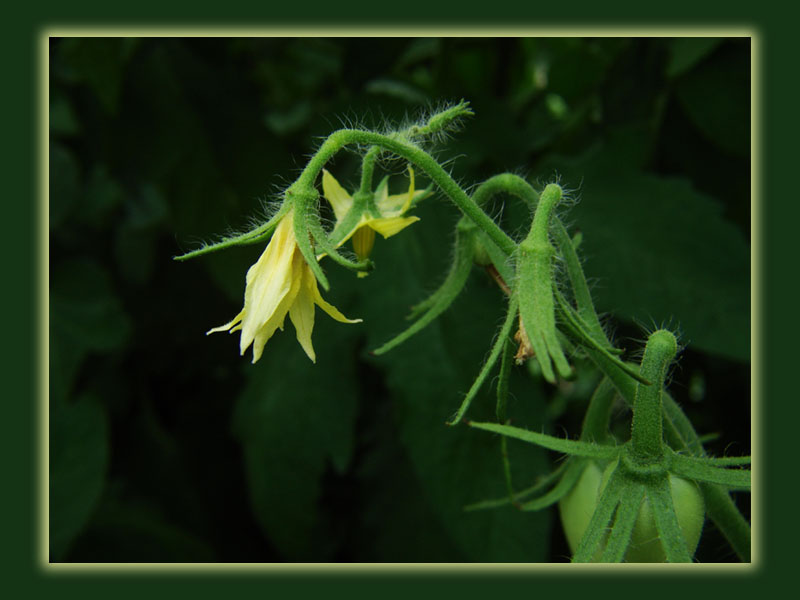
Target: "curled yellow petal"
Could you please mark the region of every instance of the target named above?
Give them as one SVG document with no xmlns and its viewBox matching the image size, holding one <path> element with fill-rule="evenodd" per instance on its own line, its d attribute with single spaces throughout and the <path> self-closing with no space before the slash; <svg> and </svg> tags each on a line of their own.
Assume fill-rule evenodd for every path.
<svg viewBox="0 0 800 600">
<path fill-rule="evenodd" d="M 265 345 L 278 328 L 283 330 L 285 318 L 300 292 L 302 281 L 302 266 L 308 268 L 299 250 L 293 254 L 290 289 L 266 320 L 257 331 L 252 341 L 253 347 L 253 363 L 257 362 L 261 356 Z M 240 353 L 243 354 L 250 342 L 245 343 L 244 332 L 240 341 Z"/>
<path fill-rule="evenodd" d="M 295 328 L 297 339 L 303 349 L 312 362 L 315 362 L 315 354 L 311 337 L 313 329 L 315 317 L 315 299 L 313 291 L 311 288 L 311 281 L 316 282 L 313 274 L 307 266 L 302 270 L 300 289 L 294 302 L 291 306 L 289 313 L 290 318 Z"/>
<path fill-rule="evenodd" d="M 316 279 L 312 277 L 309 281 L 309 289 L 314 298 L 314 302 L 331 317 L 340 322 L 347 323 L 357 323 L 362 322 L 362 319 L 349 319 L 345 316 L 335 307 L 323 299 L 319 291 Z"/>
<path fill-rule="evenodd" d="M 323 190 L 323 195 L 333 208 L 337 221 L 341 221 L 347 214 L 353 205 L 353 201 L 351 197 L 331 174 L 327 170 L 323 170 L 322 184 Z"/>
<path fill-rule="evenodd" d="M 375 232 L 370 226 L 363 226 L 358 228 L 352 238 L 353 248 L 358 259 L 361 260 L 368 258 L 374 246 L 375 236 Z"/>
<path fill-rule="evenodd" d="M 391 237 L 410 225 L 420 220 L 419 217 L 413 216 L 409 217 L 393 217 L 369 220 L 366 224 L 385 238 Z"/>
<path fill-rule="evenodd" d="M 252 344 L 253 364 L 260 359 L 267 342 L 278 329 L 283 330 L 287 313 L 294 325 L 299 343 L 311 360 L 315 362 L 315 354 L 311 339 L 314 323 L 315 304 L 337 320 L 348 323 L 361 322 L 348 319 L 321 297 L 314 274 L 304 258 L 297 244 L 293 227 L 293 214 L 290 210 L 276 228 L 272 238 L 258 260 L 247 272 L 244 306 L 237 316 L 227 324 L 211 329 L 208 333 L 225 331 L 234 332 L 241 329 L 240 350 L 242 355 Z"/>
<path fill-rule="evenodd" d="M 224 325 L 213 328 L 206 332 L 206 335 L 217 332 L 230 331 L 228 332 L 232 333 L 242 328 L 241 327 L 240 323 L 244 315 L 244 309 L 238 313 L 236 317 L 226 324 Z"/>
</svg>

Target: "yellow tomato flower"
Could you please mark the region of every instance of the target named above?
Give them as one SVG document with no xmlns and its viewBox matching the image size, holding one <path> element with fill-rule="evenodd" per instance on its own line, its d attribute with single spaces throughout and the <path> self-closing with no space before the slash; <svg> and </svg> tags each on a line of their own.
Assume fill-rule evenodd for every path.
<svg viewBox="0 0 800 600">
<path fill-rule="evenodd" d="M 414 170 L 409 167 L 410 182 L 408 192 L 395 195 L 388 195 L 388 185 L 380 185 L 373 200 L 380 216 L 374 216 L 365 211 L 357 225 L 342 239 L 341 244 L 353 237 L 353 248 L 360 261 L 368 257 L 374 244 L 375 232 L 379 233 L 385 238 L 391 237 L 413 223 L 420 220 L 417 216 L 404 216 L 415 201 L 420 199 L 429 193 L 425 190 L 415 191 L 414 184 Z M 322 180 L 323 194 L 333 208 L 337 222 L 341 222 L 353 206 L 353 199 L 327 170 L 324 170 Z M 359 273 L 359 277 L 366 276 L 366 273 Z"/>
<path fill-rule="evenodd" d="M 251 344 L 253 345 L 253 364 L 260 359 L 265 345 L 278 328 L 282 330 L 287 312 L 296 330 L 298 341 L 310 359 L 315 363 L 315 355 L 311 338 L 314 322 L 316 304 L 337 321 L 348 323 L 361 322 L 361 319 L 349 319 L 321 297 L 316 279 L 297 245 L 293 225 L 293 212 L 291 209 L 277 226 L 271 240 L 258 260 L 247 272 L 244 306 L 241 312 L 229 323 L 209 330 L 206 335 L 215 332 L 241 330 L 240 351 L 242 355 Z"/>
</svg>

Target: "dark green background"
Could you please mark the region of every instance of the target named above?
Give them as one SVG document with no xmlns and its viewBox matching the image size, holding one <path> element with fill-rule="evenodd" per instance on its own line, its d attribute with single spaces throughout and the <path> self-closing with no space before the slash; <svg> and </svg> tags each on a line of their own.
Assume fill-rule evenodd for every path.
<svg viewBox="0 0 800 600">
<path fill-rule="evenodd" d="M 444 101 L 468 99 L 476 114 L 454 138 L 435 150 L 465 187 L 509 169 L 542 184 L 557 177 L 580 200 L 563 215 L 584 233 L 585 268 L 619 344 L 635 355 L 648 328 L 665 323 L 680 327 L 686 348 L 673 376 L 673 392 L 702 432 L 721 434 L 709 447 L 720 454 L 749 453 L 750 410 L 750 48 L 748 39 L 358 39 L 70 39 L 50 43 L 50 549 L 52 561 L 386 562 L 563 561 L 567 554 L 555 513 L 461 512 L 462 505 L 504 493 L 497 438 L 463 428 L 444 427 L 482 363 L 502 314 L 502 296 L 477 268 L 465 293 L 439 321 L 399 349 L 379 359 L 367 353 L 403 327 L 406 310 L 440 282 L 449 261 L 456 211 L 439 195 L 416 211 L 423 220 L 396 238 L 376 243 L 377 271 L 362 281 L 332 264 L 324 265 L 334 287 L 325 297 L 363 325 L 338 325 L 319 311 L 314 336 L 318 364 L 308 362 L 289 327 L 270 341 L 258 365 L 239 357 L 236 337 L 202 335 L 240 310 L 245 272 L 262 248 L 241 248 L 179 264 L 170 258 L 253 218 L 297 173 L 319 139 L 344 123 L 381 127 Z M 521 368 L 512 382 L 514 424 L 552 432 L 575 431 L 590 380 L 555 391 Z M 555 458 L 528 446 L 511 444 L 515 478 L 521 488 L 549 468 Z M 700 561 L 730 561 L 733 554 L 710 526 L 697 556 Z M 510 232 L 523 234 L 527 213 L 512 202 L 494 209 Z M 343 184 L 357 182 L 357 156 L 342 153 L 330 167 Z M 475 402 L 472 418 L 492 417 L 489 389 Z M 396 174 L 390 184 L 400 192 L 406 183 Z"/>
</svg>

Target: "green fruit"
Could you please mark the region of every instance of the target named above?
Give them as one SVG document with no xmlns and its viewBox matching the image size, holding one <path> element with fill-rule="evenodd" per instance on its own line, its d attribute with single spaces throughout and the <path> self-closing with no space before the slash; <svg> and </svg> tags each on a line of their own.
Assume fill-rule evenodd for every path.
<svg viewBox="0 0 800 600">
<path fill-rule="evenodd" d="M 559 511 L 567 540 L 572 552 L 576 550 L 591 518 L 600 495 L 617 463 L 612 463 L 604 471 L 594 462 L 589 462 L 573 488 L 559 503 Z M 690 555 L 694 554 L 701 535 L 705 513 L 703 498 L 698 488 L 693 482 L 670 475 L 672 497 L 679 523 L 688 547 Z M 645 497 L 642 502 L 637 520 L 632 533 L 630 545 L 625 556 L 625 562 L 665 562 L 666 558 L 658 534 L 649 500 Z M 598 563 L 605 547 L 604 541 L 592 559 Z"/>
</svg>

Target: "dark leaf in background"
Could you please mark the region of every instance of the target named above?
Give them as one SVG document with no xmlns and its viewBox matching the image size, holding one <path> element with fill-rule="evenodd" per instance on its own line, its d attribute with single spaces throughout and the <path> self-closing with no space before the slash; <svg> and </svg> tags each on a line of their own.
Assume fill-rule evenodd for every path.
<svg viewBox="0 0 800 600">
<path fill-rule="evenodd" d="M 135 49 L 139 41 L 135 38 L 66 38 L 59 44 L 58 69 L 55 74 L 72 83 L 84 83 L 94 92 L 104 109 L 110 114 L 115 114 L 118 107 L 122 84 L 122 72 L 125 64 Z"/>
<path fill-rule="evenodd" d="M 690 70 L 699 62 L 716 49 L 725 40 L 718 38 L 708 38 L 687 37 L 671 40 L 669 44 L 669 52 L 670 56 L 666 71 L 666 75 L 670 78 L 675 78 Z"/>
<path fill-rule="evenodd" d="M 613 148 L 598 147 L 579 160 L 554 159 L 542 172 L 559 172 L 564 185 L 575 190 L 581 201 L 565 213 L 568 222 L 574 222 L 583 235 L 582 253 L 586 258 L 586 276 L 597 279 L 594 289 L 598 309 L 641 324 L 649 329 L 670 323 L 680 328 L 684 341 L 698 349 L 746 362 L 750 359 L 749 323 L 750 316 L 749 246 L 739 230 L 721 217 L 721 206 L 717 201 L 694 190 L 688 181 L 661 177 L 630 170 L 615 162 L 616 153 Z"/>
<path fill-rule="evenodd" d="M 89 520 L 103 489 L 108 461 L 108 425 L 104 408 L 97 398 L 84 394 L 72 403 L 52 403 L 50 409 L 50 482 L 49 486 L 50 556 L 52 561 L 62 561 L 74 538 Z"/>
<path fill-rule="evenodd" d="M 98 263 L 90 259 L 73 259 L 66 261 L 61 261 L 52 274 L 50 304 L 51 333 L 68 337 L 70 350 L 74 352 L 97 351 L 110 351 L 118 349 L 124 345 L 131 331 L 131 325 L 113 289 L 109 275 Z"/>
<path fill-rule="evenodd" d="M 498 437 L 476 435 L 467 426 L 447 427 L 445 423 L 455 412 L 487 354 L 506 307 L 500 291 L 481 270 L 476 269 L 466 292 L 470 300 L 458 301 L 450 310 L 420 333 L 392 351 L 373 360 L 374 365 L 386 374 L 386 386 L 396 406 L 395 413 L 402 439 L 423 491 L 424 497 L 452 541 L 467 560 L 492 562 L 509 561 L 547 561 L 547 552 L 538 541 L 549 534 L 549 513 L 521 513 L 513 509 L 464 513 L 464 505 L 491 497 L 502 497 L 505 492 Z M 367 278 L 358 296 L 359 315 L 365 319 L 369 347 L 375 348 L 402 325 L 399 317 L 412 304 L 423 299 L 425 287 L 436 285 L 450 254 L 450 239 L 441 235 L 454 213 L 431 206 L 417 210 L 422 219 L 408 234 L 383 242 L 375 257 L 378 264 L 392 264 L 391 273 L 379 270 Z M 519 488 L 526 487 L 550 468 L 545 452 L 532 446 L 512 444 L 513 465 Z M 512 401 L 512 417 L 518 422 L 541 427 L 544 406 L 536 384 L 523 377 Z M 493 386 L 487 385 L 475 401 L 471 418 L 492 418 L 495 403 Z M 407 520 L 408 536 L 425 536 Z M 387 313 L 395 314 L 394 320 L 385 321 Z"/>
<path fill-rule="evenodd" d="M 339 472 L 346 470 L 351 460 L 354 442 L 353 435 L 357 404 L 353 336 L 331 329 L 332 323 L 319 323 L 329 317 L 317 309 L 314 344 L 318 357 L 316 366 L 305 356 L 295 338 L 293 327 L 287 318 L 285 331 L 279 332 L 268 342 L 267 353 L 256 365 L 245 367 L 249 381 L 238 401 L 233 425 L 236 436 L 242 444 L 252 509 L 265 533 L 287 559 L 296 561 L 328 559 L 319 549 L 321 541 L 316 539 L 322 476 L 329 462 Z M 238 349 L 238 340 L 230 339 L 228 345 Z"/>
<path fill-rule="evenodd" d="M 72 211 L 80 193 L 80 171 L 73 154 L 70 150 L 57 142 L 53 141 L 50 145 L 49 152 L 50 173 L 49 171 L 50 185 L 49 191 L 50 200 L 49 223 L 51 230 L 57 228 L 65 217 Z"/>
<path fill-rule="evenodd" d="M 750 153 L 750 99 L 749 42 L 743 41 L 719 49 L 696 67 L 679 78 L 675 84 L 675 93 L 695 125 L 707 138 L 727 153 L 740 157 L 747 157 Z"/>
<path fill-rule="evenodd" d="M 214 562 L 216 557 L 212 548 L 190 532 L 175 525 L 158 508 L 143 501 L 122 500 L 118 498 L 119 490 L 113 487 L 105 496 L 86 532 L 76 544 L 76 549 L 87 562 L 156 562 Z"/>
<path fill-rule="evenodd" d="M 454 413 L 486 356 L 506 308 L 502 293 L 480 268 L 474 268 L 462 297 L 428 328 L 384 357 L 367 354 L 406 326 L 407 309 L 437 287 L 449 266 L 458 211 L 439 195 L 414 210 L 422 220 L 395 238 L 375 241 L 376 270 L 363 280 L 326 261 L 333 289 L 324 296 L 360 325 L 337 324 L 318 310 L 314 338 L 318 361 L 314 366 L 301 350 L 290 323 L 270 341 L 259 364 L 238 355 L 238 336 L 202 335 L 240 310 L 246 272 L 264 245 L 233 249 L 184 264 L 170 257 L 258 221 L 293 180 L 320 139 L 343 124 L 387 127 L 447 101 L 469 100 L 477 113 L 434 152 L 465 188 L 507 169 L 545 183 L 556 174 L 582 198 L 566 215 L 583 233 L 582 251 L 601 308 L 629 335 L 631 320 L 679 323 L 690 346 L 680 362 L 687 378 L 703 382 L 703 395 L 692 386 L 692 416 L 701 431 L 722 430 L 721 449 L 734 442 L 735 405 L 747 410 L 749 380 L 740 363 L 749 357 L 749 137 L 749 59 L 743 40 L 677 39 L 198 38 L 52 39 L 50 85 L 50 400 L 51 462 L 51 549 L 54 559 L 68 561 L 393 561 L 429 562 L 562 560 L 566 551 L 550 544 L 554 512 L 521 513 L 513 509 L 464 513 L 463 505 L 505 494 L 498 437 L 443 423 Z M 514 425 L 559 434 L 570 419 L 579 422 L 591 376 L 554 391 L 528 368 L 513 369 L 509 413 Z M 532 446 L 509 443 L 515 488 L 526 487 L 551 468 L 552 457 Z M 501 196 L 490 209 L 513 235 L 525 234 L 531 214 L 524 204 Z M 343 184 L 358 182 L 358 155 L 348 149 L 329 166 Z M 472 419 L 493 419 L 495 391 L 491 376 L 467 415 Z M 405 162 L 380 163 L 392 173 L 391 192 L 406 189 Z M 708 560 L 729 558 L 712 546 L 703 551 Z"/>
</svg>

